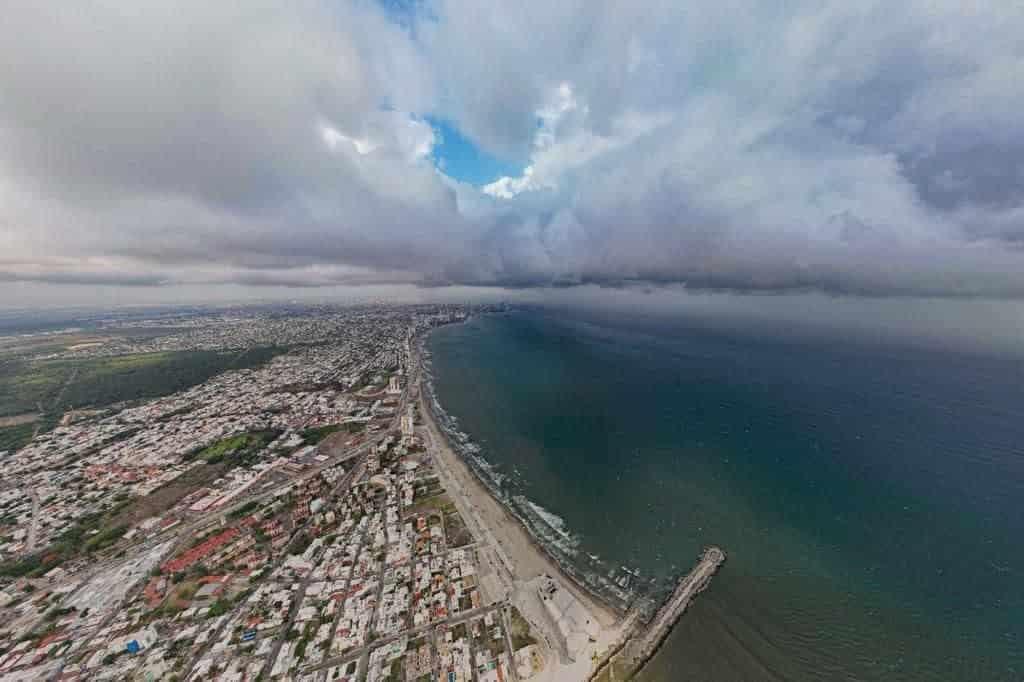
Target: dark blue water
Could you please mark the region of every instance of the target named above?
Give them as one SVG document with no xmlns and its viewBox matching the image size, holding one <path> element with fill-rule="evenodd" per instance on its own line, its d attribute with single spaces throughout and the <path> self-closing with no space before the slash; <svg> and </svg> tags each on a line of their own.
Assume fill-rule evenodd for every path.
<svg viewBox="0 0 1024 682">
<path fill-rule="evenodd" d="M 560 312 L 531 311 L 481 317 L 434 332 L 430 340 L 438 398 L 514 490 L 560 517 L 578 542 L 578 556 L 598 555 L 603 565 L 636 568 L 646 577 L 663 577 L 691 565 L 702 545 L 716 543 L 728 551 L 730 561 L 673 632 L 666 646 L 646 672 L 646 679 L 1021 680 L 1024 672 L 1024 361 L 1014 357 L 796 335 L 764 335 L 740 329 L 711 331 L 694 321 L 587 320 Z"/>
</svg>

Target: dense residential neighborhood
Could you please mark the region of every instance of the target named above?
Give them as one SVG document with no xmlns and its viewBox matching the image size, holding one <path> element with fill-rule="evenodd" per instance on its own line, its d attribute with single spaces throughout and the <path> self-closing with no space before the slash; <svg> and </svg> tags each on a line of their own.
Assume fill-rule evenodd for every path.
<svg viewBox="0 0 1024 682">
<path fill-rule="evenodd" d="M 121 323 L 119 329 L 146 329 L 142 336 L 120 333 L 38 356 L 34 362 L 119 361 L 157 354 L 217 351 L 242 356 L 257 349 L 274 349 L 259 365 L 222 371 L 197 384 L 159 397 L 66 409 L 48 432 L 39 428 L 25 447 L 4 454 L 0 507 L 0 680 L 451 680 L 526 680 L 542 668 L 541 656 L 524 618 L 493 579 L 482 579 L 481 546 L 442 485 L 418 412 L 418 369 L 411 360 L 413 339 L 432 326 L 465 319 L 467 310 L 456 306 L 371 307 L 301 314 L 223 313 Z"/>
</svg>

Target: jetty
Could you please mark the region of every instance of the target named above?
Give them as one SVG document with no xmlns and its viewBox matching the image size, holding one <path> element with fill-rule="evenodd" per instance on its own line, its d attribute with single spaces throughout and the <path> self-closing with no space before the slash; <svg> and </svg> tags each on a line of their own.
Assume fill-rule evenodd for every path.
<svg viewBox="0 0 1024 682">
<path fill-rule="evenodd" d="M 703 551 L 696 566 L 677 583 L 676 587 L 662 605 L 646 623 L 638 625 L 618 646 L 614 647 L 599 661 L 588 681 L 627 680 L 636 676 L 659 649 L 675 624 L 695 597 L 709 585 L 712 578 L 727 558 L 725 552 L 720 547 L 710 546 Z"/>
</svg>

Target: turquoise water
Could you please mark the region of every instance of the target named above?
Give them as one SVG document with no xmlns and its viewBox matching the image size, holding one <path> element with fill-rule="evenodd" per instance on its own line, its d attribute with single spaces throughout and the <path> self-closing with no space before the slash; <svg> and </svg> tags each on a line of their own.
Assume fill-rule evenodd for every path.
<svg viewBox="0 0 1024 682">
<path fill-rule="evenodd" d="M 508 495 L 522 495 L 562 521 L 552 521 L 570 540 L 560 546 L 584 570 L 631 568 L 647 579 L 663 578 L 691 565 L 701 547 L 714 542 L 729 552 L 729 562 L 682 620 L 644 676 L 649 680 L 835 679 L 840 680 L 1018 680 L 1024 678 L 1024 370 L 1021 359 L 797 336 L 767 339 L 745 331 L 709 331 L 696 323 L 657 321 L 612 322 L 530 311 L 486 316 L 435 331 L 429 340 L 439 401 L 477 444 Z"/>
</svg>

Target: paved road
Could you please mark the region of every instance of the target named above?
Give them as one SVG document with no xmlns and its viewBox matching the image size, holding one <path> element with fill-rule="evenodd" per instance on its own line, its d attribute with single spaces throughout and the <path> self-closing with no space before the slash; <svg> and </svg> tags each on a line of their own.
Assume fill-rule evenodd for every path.
<svg viewBox="0 0 1024 682">
<path fill-rule="evenodd" d="M 79 648 L 80 651 L 88 651 L 93 639 L 107 628 L 115 618 L 123 613 L 122 608 L 111 608 L 109 612 L 97 626 L 91 629 Z M 110 569 L 117 561 L 104 561 L 88 574 L 70 594 L 66 596 L 62 603 L 65 603 L 91 582 L 92 578 L 100 572 Z M 131 604 L 147 583 L 147 574 L 140 574 L 135 580 L 135 584 L 125 592 L 119 603 L 121 606 Z M 140 551 L 149 551 L 157 543 L 148 540 L 140 545 Z M 54 673 L 59 678 L 67 659 L 63 658 Z"/>
<path fill-rule="evenodd" d="M 457 476 L 450 468 L 440 449 L 448 446 L 430 410 L 426 395 L 420 394 L 420 406 L 424 414 L 424 429 L 435 468 L 467 526 L 478 543 L 478 550 L 481 584 L 485 576 L 493 576 L 497 582 L 496 587 L 505 593 L 492 597 L 513 601 L 547 650 L 546 655 L 556 655 L 565 663 L 569 658 L 565 640 L 550 613 L 537 602 L 535 614 L 528 606 L 533 602 L 524 598 L 522 591 L 530 589 L 517 580 L 516 567 L 505 551 L 485 520 L 481 518 L 472 496 L 465 494 Z M 417 354 L 415 363 L 418 368 L 420 360 Z M 468 472 L 467 476 L 476 477 L 474 473 Z M 495 500 L 495 504 L 502 505 Z"/>
<path fill-rule="evenodd" d="M 29 489 L 29 494 L 32 500 L 33 505 L 32 510 L 32 517 L 25 546 L 22 553 L 26 555 L 32 554 L 35 548 L 40 511 L 40 499 L 37 491 L 34 486 Z"/>
<path fill-rule="evenodd" d="M 284 487 L 301 483 L 318 474 L 326 469 L 351 459 L 364 456 L 369 444 L 362 444 L 355 450 L 317 465 L 297 477 L 282 482 L 270 490 L 250 496 L 244 496 L 237 498 L 233 504 L 212 512 L 208 511 L 197 515 L 197 518 L 182 525 L 174 526 L 158 532 L 154 537 L 158 537 L 164 533 L 188 538 L 194 536 L 195 531 L 210 526 L 218 525 L 221 518 L 251 502 L 261 502 L 275 495 Z"/>
<path fill-rule="evenodd" d="M 456 507 L 476 541 L 479 554 L 491 568 L 491 574 L 495 576 L 504 592 L 503 598 L 508 598 L 515 589 L 514 577 L 510 568 L 511 562 L 504 556 L 497 540 L 486 525 L 478 516 L 473 507 L 472 501 L 462 494 L 460 486 L 444 460 L 438 453 L 438 439 L 443 437 L 435 433 L 433 428 L 427 427 L 425 431 L 435 468 L 441 479 L 446 492 L 450 495 Z M 491 595 L 496 598 L 500 595 Z"/>
<path fill-rule="evenodd" d="M 261 671 L 259 678 L 263 679 L 268 676 L 283 644 L 287 633 L 293 626 L 295 617 L 302 603 L 306 591 L 313 575 L 312 570 L 303 580 L 299 589 L 293 600 L 288 617 L 276 638 L 272 649 Z M 342 490 L 346 489 L 363 474 L 365 463 L 365 453 L 356 464 L 325 497 L 329 499 Z M 289 542 L 271 570 L 270 575 L 289 557 L 288 551 Z M 292 540 L 313 521 L 312 515 L 293 533 Z"/>
<path fill-rule="evenodd" d="M 261 672 L 261 677 L 265 677 L 269 673 L 274 662 L 284 641 L 284 636 L 293 624 L 295 615 L 309 581 L 309 575 L 302 584 L 301 595 L 296 596 L 289 613 L 289 617 L 276 637 L 273 648 Z M 234 610 L 229 617 L 225 618 L 214 634 L 202 648 L 194 654 L 188 665 L 184 668 L 188 673 L 186 679 L 211 646 L 218 640 L 224 627 L 233 620 Z M 355 466 L 343 477 L 329 494 L 331 495 L 349 485 L 358 475 L 362 475 L 365 459 L 365 453 L 359 459 Z M 283 549 L 280 556 L 276 558 L 266 574 L 270 575 L 289 557 L 288 548 L 295 537 L 312 522 L 312 515 L 303 524 L 294 530 L 288 544 Z M 235 609 L 244 608 L 244 603 L 239 605 Z"/>
<path fill-rule="evenodd" d="M 355 648 L 338 656 L 327 659 L 316 665 L 303 669 L 302 673 L 308 673 L 347 663 L 368 653 L 373 649 L 386 645 L 405 637 L 412 638 L 422 633 L 442 626 L 451 627 L 474 618 L 483 616 L 490 612 L 502 609 L 507 605 L 506 601 L 493 604 L 464 612 L 452 617 L 403 631 L 399 633 L 375 640 L 361 647 Z"/>
<path fill-rule="evenodd" d="M 257 679 L 265 679 L 271 672 L 287 635 L 294 625 L 296 616 L 301 607 L 313 574 L 312 570 L 303 579 L 298 590 L 294 594 L 287 618 L 279 633 L 275 637 L 272 649 Z"/>
<path fill-rule="evenodd" d="M 344 615 L 344 606 L 345 598 L 337 601 L 334 617 L 331 622 L 331 631 L 324 649 L 325 655 L 330 652 L 336 634 L 338 622 Z M 357 546 L 355 557 L 360 556 L 367 537 L 367 532 L 362 532 L 356 540 Z M 353 575 L 354 571 L 350 569 L 344 585 L 344 593 L 346 596 L 352 585 Z"/>
<path fill-rule="evenodd" d="M 52 404 L 54 410 L 59 409 L 60 402 L 68 387 L 76 379 L 79 370 L 77 366 L 75 366 L 61 387 Z"/>
<path fill-rule="evenodd" d="M 376 640 L 370 644 L 350 651 L 340 656 L 327 659 L 316 665 L 308 667 L 304 672 L 312 672 L 350 661 L 367 655 L 371 649 L 393 641 L 403 636 L 414 635 L 430 628 L 449 623 L 453 625 L 494 609 L 499 608 L 502 604 L 495 604 L 472 611 L 466 612 L 460 616 L 402 632 L 386 638 Z M 303 581 L 290 609 L 288 618 L 276 637 L 273 647 L 259 675 L 262 680 L 268 676 L 284 642 L 284 636 L 291 628 L 311 577 L 307 576 Z M 366 457 L 370 448 L 375 447 L 374 438 L 369 438 L 356 449 L 357 455 L 350 453 L 344 458 L 325 463 L 313 471 L 307 473 L 299 480 L 303 480 L 323 469 L 347 458 L 359 456 L 358 462 L 332 491 L 332 495 L 355 480 L 356 473 L 363 474 Z M 409 400 L 419 397 L 418 360 L 410 363 L 406 389 L 400 396 L 399 405 L 388 431 L 394 428 L 399 422 Z M 216 637 L 211 637 L 209 644 L 196 654 L 186 669 L 190 672 L 220 634 L 219 629 Z M 232 508 L 272 495 L 275 491 L 268 492 L 239 501 Z M 210 522 L 210 517 L 206 516 L 186 527 L 195 528 Z M 270 572 L 276 569 L 288 555 L 286 551 L 275 563 Z M 218 518 L 230 509 L 225 509 L 217 513 L 213 518 Z M 310 523 L 309 519 L 295 534 Z M 231 622 L 229 617 L 224 623 Z M 370 632 L 374 625 L 371 621 Z M 365 668 L 364 661 L 360 664 Z"/>
<path fill-rule="evenodd" d="M 502 609 L 501 616 L 504 633 L 504 642 L 509 662 L 510 675 L 512 682 L 519 682 L 518 672 L 514 657 L 514 652 L 511 640 L 511 626 L 508 609 Z"/>
</svg>

